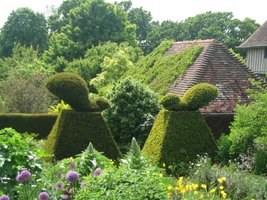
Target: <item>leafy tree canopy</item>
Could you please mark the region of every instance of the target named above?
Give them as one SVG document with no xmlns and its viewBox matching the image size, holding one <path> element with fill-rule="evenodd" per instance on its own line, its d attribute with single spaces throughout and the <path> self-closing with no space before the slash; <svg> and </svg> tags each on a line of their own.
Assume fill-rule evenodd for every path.
<svg viewBox="0 0 267 200">
<path fill-rule="evenodd" d="M 81 0 L 76 2 L 72 0 L 67 0 L 61 5 L 56 14 L 51 17 L 49 23 L 53 31 L 57 34 L 50 42 L 51 47 L 49 49 L 47 55 L 51 57 L 64 56 L 69 62 L 75 58 L 83 57 L 87 49 L 102 43 L 109 41 L 116 42 L 116 43 L 127 42 L 133 46 L 137 46 L 136 32 L 136 26 L 131 24 L 128 19 L 127 13 L 120 6 L 107 3 L 103 0 Z M 70 48 L 66 47 L 70 52 L 65 52 L 68 50 L 62 51 L 53 46 L 58 44 L 64 48 L 64 42 L 71 47 Z M 71 48 L 74 44 L 75 48 Z"/>
<path fill-rule="evenodd" d="M 0 57 L 12 55 L 12 50 L 15 44 L 21 44 L 29 47 L 31 46 L 37 49 L 42 53 L 47 47 L 48 36 L 48 32 L 45 18 L 42 14 L 38 13 L 34 13 L 31 9 L 27 8 L 19 8 L 11 13 L 8 18 L 7 22 L 6 22 L 1 30 L 0 41 Z"/>
</svg>

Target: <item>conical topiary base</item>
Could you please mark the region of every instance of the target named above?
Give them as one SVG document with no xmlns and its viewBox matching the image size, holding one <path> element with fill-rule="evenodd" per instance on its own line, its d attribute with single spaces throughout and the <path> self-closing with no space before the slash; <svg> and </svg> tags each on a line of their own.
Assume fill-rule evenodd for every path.
<svg viewBox="0 0 267 200">
<path fill-rule="evenodd" d="M 202 154 L 207 153 L 212 157 L 214 156 L 216 149 L 216 145 L 214 139 L 210 130 L 205 121 L 202 117 L 201 113 L 195 112 L 182 111 L 176 112 L 162 109 L 159 113 L 146 142 L 143 149 L 144 154 L 148 155 L 156 162 L 161 163 L 165 163 L 169 165 L 175 164 L 175 163 L 192 161 L 196 158 L 198 154 Z"/>
<path fill-rule="evenodd" d="M 121 156 L 121 154 L 102 116 L 100 112 L 79 112 L 63 110 L 59 115 L 49 135 L 45 145 L 45 149 L 50 153 L 54 155 L 55 159 L 58 160 L 65 158 L 70 157 L 82 152 L 87 147 L 90 142 L 94 145 L 95 149 L 99 151 L 104 153 L 104 155 L 111 159 L 116 159 Z"/>
</svg>

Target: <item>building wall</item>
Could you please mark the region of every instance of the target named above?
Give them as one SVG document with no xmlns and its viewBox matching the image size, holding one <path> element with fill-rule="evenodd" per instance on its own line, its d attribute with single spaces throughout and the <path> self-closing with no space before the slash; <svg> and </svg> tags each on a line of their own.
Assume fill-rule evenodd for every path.
<svg viewBox="0 0 267 200">
<path fill-rule="evenodd" d="M 251 49 L 247 49 L 247 65 L 253 72 L 260 73 L 266 73 L 267 71 L 267 58 L 264 58 L 264 48 L 249 48 Z"/>
</svg>

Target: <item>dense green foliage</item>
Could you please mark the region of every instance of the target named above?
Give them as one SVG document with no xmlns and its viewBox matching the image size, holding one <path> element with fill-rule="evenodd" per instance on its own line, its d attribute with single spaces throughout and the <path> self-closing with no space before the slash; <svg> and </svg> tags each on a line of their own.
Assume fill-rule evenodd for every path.
<svg viewBox="0 0 267 200">
<path fill-rule="evenodd" d="M 37 139 L 45 139 L 48 135 L 52 129 L 57 117 L 57 115 L 47 114 L 28 114 L 8 113 L 1 113 L 0 116 L 0 129 L 2 129 L 6 127 L 10 127 L 21 133 L 25 133 L 25 132 L 38 134 L 37 135 Z"/>
<path fill-rule="evenodd" d="M 119 200 L 117 199 L 141 200 L 145 199 L 152 200 L 163 200 L 168 199 L 166 187 L 171 181 L 164 177 L 159 176 L 161 169 L 150 163 L 149 160 L 143 157 L 138 146 L 134 140 L 130 151 L 122 161 L 118 168 L 114 166 L 105 167 L 100 169 L 103 169 L 103 174 L 96 177 L 93 177 L 90 173 L 85 177 L 85 181 L 91 183 L 88 184 L 75 195 L 75 199 L 79 200 L 83 200 L 87 198 L 96 200 L 100 199 L 107 200 Z"/>
<path fill-rule="evenodd" d="M 27 48 L 20 45 L 16 45 L 13 50 L 12 55 L 9 57 L 0 59 L 0 95 L 3 102 L 3 106 L 1 108 L 1 112 L 12 112 L 35 113 L 42 113 L 47 112 L 47 109 L 52 100 L 51 96 L 45 86 L 46 79 L 53 73 L 49 65 L 45 65 L 38 57 L 38 52 L 31 48 Z"/>
<path fill-rule="evenodd" d="M 47 155 L 43 151 L 37 148 L 32 144 L 34 138 L 30 137 L 26 137 L 22 136 L 21 134 L 10 128 L 0 130 L 0 194 L 3 192 L 8 193 L 13 196 L 16 192 L 16 177 L 19 171 L 23 169 L 28 169 L 33 174 L 39 173 L 42 169 L 40 157 L 41 158 Z"/>
<path fill-rule="evenodd" d="M 267 199 L 267 189 L 266 191 L 267 184 L 266 177 L 264 177 L 245 172 L 236 172 L 228 168 L 221 168 L 213 164 L 210 159 L 203 157 L 196 163 L 195 163 L 190 171 L 190 177 L 187 182 L 198 182 L 203 183 L 207 186 L 207 190 L 209 190 L 218 184 L 219 180 L 223 178 L 226 179 L 222 182 L 220 181 L 223 187 L 223 189 L 227 195 L 227 199 L 242 199 L 246 200 L 257 199 Z M 216 191 L 222 191 L 218 187 Z M 218 199 L 217 197 L 213 200 Z"/>
<path fill-rule="evenodd" d="M 194 112 L 182 111 L 176 112 L 165 110 L 161 110 L 154 124 L 146 142 L 143 149 L 144 154 L 151 156 L 154 161 L 158 163 L 164 163 L 168 165 L 179 164 L 177 163 L 183 162 L 187 163 L 197 158 L 197 155 L 208 153 L 212 158 L 215 155 L 216 147 L 214 139 L 211 132 L 206 123 L 199 112 Z"/>
<path fill-rule="evenodd" d="M 129 69 L 133 68 L 133 63 L 129 60 L 129 56 L 123 51 L 118 51 L 117 53 L 116 51 L 112 57 L 113 58 L 105 57 L 104 61 L 101 66 L 102 70 L 101 73 L 97 74 L 96 78 L 91 81 L 91 85 L 92 83 L 96 88 L 99 93 L 104 95 L 108 93 L 111 89 L 121 78 Z"/>
<path fill-rule="evenodd" d="M 96 77 L 97 74 L 101 73 L 104 62 L 105 61 L 105 62 L 107 66 L 107 60 L 106 62 L 105 59 L 113 59 L 113 57 L 118 57 L 115 55 L 119 52 L 120 52 L 126 56 L 129 61 L 126 62 L 136 63 L 142 55 L 142 51 L 137 47 L 133 47 L 125 43 L 118 44 L 113 42 L 106 42 L 108 43 L 100 44 L 92 48 L 88 49 L 85 54 L 84 59 L 77 59 L 72 62 L 68 63 L 66 69 L 63 70 L 77 73 L 78 74 L 88 83 L 89 83 L 91 79 Z M 113 65 L 109 67 L 117 67 Z M 129 66 L 124 66 L 127 67 Z"/>
<path fill-rule="evenodd" d="M 69 73 L 65 72 L 63 73 L 59 73 L 49 78 L 47 82 L 47 86 L 48 90 L 70 105 L 74 110 L 79 111 L 88 111 L 89 103 L 88 96 L 89 90 L 88 90 L 86 82 L 79 76 L 73 73 Z"/>
<path fill-rule="evenodd" d="M 160 104 L 166 109 L 172 111 L 178 111 L 180 109 L 181 105 L 180 99 L 178 95 L 170 93 L 170 94 L 165 95 L 161 100 Z"/>
<path fill-rule="evenodd" d="M 102 43 L 109 41 L 116 42 L 116 43 L 127 42 L 132 46 L 137 46 L 136 27 L 129 22 L 126 12 L 119 6 L 106 2 L 103 0 L 82 0 L 75 2 L 68 0 L 63 2 L 57 11 L 50 18 L 49 23 L 52 30 L 53 37 L 49 44 L 49 48 L 46 55 L 52 60 L 58 57 L 62 56 L 70 61 L 76 58 L 83 57 L 87 49 Z M 57 48 L 58 45 L 63 48 Z M 67 47 L 63 47 L 65 43 Z"/>
<path fill-rule="evenodd" d="M 146 84 L 148 84 L 151 89 L 158 93 L 162 95 L 166 93 L 168 89 L 170 84 L 173 83 L 176 78 L 182 75 L 195 60 L 203 48 L 199 46 L 186 49 L 184 52 L 179 53 L 168 56 L 164 56 L 164 53 L 169 50 L 173 43 L 172 41 L 165 41 L 151 53 L 143 58 L 138 62 L 134 68 L 129 69 L 125 76 L 131 76 L 136 79 Z"/>
<path fill-rule="evenodd" d="M 12 52 L 13 47 L 17 44 L 24 45 L 28 47 L 32 46 L 33 47 L 41 52 L 42 52 L 47 48 L 48 36 L 48 30 L 46 24 L 46 20 L 43 14 L 33 12 L 30 8 L 19 8 L 16 10 L 12 11 L 4 25 L 1 30 L 0 39 L 0 57 L 6 56 L 10 56 Z"/>
<path fill-rule="evenodd" d="M 182 98 L 182 101 L 187 110 L 191 110 L 193 111 L 197 110 L 202 107 L 207 105 L 212 101 L 218 96 L 218 88 L 215 86 L 211 84 L 207 83 L 202 83 L 195 85 L 188 89 L 184 94 Z"/>
<path fill-rule="evenodd" d="M 266 88 L 256 92 L 250 92 L 250 96 L 254 99 L 250 104 L 246 105 L 238 105 L 236 109 L 237 113 L 235 116 L 234 121 L 230 127 L 230 132 L 229 136 L 225 136 L 219 139 L 219 154 L 222 162 L 227 163 L 228 161 L 227 159 L 233 160 L 234 159 L 240 159 L 240 156 L 249 154 L 250 152 L 255 153 L 255 157 L 256 161 L 254 167 L 257 173 L 264 172 L 266 173 L 266 163 L 267 165 L 266 159 L 260 159 L 262 162 L 258 162 L 260 157 L 265 157 L 267 150 L 267 124 L 266 120 L 267 116 L 267 97 Z"/>
<path fill-rule="evenodd" d="M 116 159 L 120 157 L 120 153 L 116 144 L 103 118 L 99 112 L 76 112 L 68 110 L 63 110 L 58 116 L 56 121 L 51 132 L 48 137 L 45 147 L 46 151 L 54 155 L 57 160 L 73 156 L 79 153 L 86 148 L 90 141 L 94 145 L 97 150 L 104 153 L 107 157 L 112 159 Z"/>
<path fill-rule="evenodd" d="M 146 40 L 148 44 L 148 47 L 151 51 L 164 40 L 171 39 L 177 41 L 181 41 L 201 39 L 209 39 L 213 38 L 223 43 L 227 48 L 232 48 L 234 51 L 245 54 L 240 49 L 236 48 L 250 36 L 259 26 L 254 19 L 246 18 L 241 20 L 234 18 L 233 13 L 229 12 L 207 12 L 190 17 L 180 22 L 175 22 L 168 20 L 161 22 L 151 22 L 152 27 L 150 31 L 148 32 Z"/>
<path fill-rule="evenodd" d="M 153 120 L 159 109 L 158 99 L 154 92 L 150 90 L 146 87 L 140 83 L 129 79 L 125 79 L 118 83 L 112 90 L 108 97 L 111 103 L 111 108 L 106 111 L 104 115 L 111 130 L 114 136 L 115 140 L 118 144 L 124 153 L 129 145 L 132 138 L 134 137 L 138 140 L 141 145 L 143 145 L 152 126 Z"/>
</svg>

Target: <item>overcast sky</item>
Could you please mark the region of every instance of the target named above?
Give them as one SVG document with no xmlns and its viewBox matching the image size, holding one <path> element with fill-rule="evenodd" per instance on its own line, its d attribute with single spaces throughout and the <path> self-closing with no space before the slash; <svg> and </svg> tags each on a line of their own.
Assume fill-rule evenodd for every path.
<svg viewBox="0 0 267 200">
<path fill-rule="evenodd" d="M 181 21 L 189 17 L 195 16 L 196 14 L 203 13 L 209 11 L 224 11 L 233 12 L 234 17 L 243 20 L 246 16 L 256 20 L 260 24 L 264 23 L 267 19 L 267 14 L 266 10 L 267 6 L 267 0 L 255 0 L 251 1 L 247 0 L 132 0 L 133 4 L 133 7 L 142 7 L 146 10 L 150 11 L 152 15 L 154 20 L 162 21 L 167 19 L 175 21 Z M 20 7 L 28 7 L 36 11 L 43 13 L 47 13 L 47 6 L 50 7 L 53 5 L 57 7 L 61 4 L 62 0 L 10 0 L 4 1 L 2 0 L 0 8 L 0 27 L 2 27 L 12 10 L 14 10 Z M 114 0 L 106 0 L 110 2 L 114 2 Z"/>
</svg>

